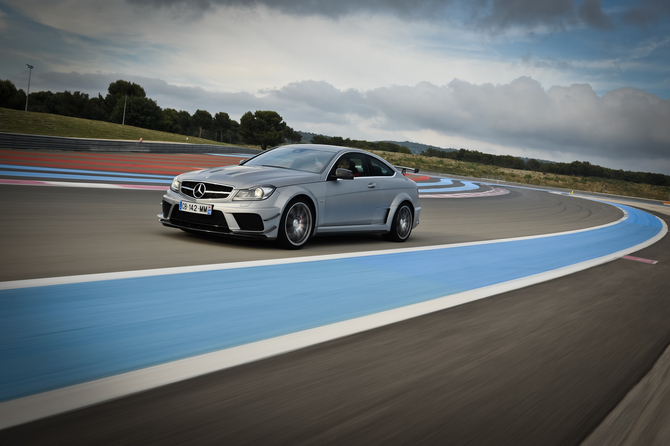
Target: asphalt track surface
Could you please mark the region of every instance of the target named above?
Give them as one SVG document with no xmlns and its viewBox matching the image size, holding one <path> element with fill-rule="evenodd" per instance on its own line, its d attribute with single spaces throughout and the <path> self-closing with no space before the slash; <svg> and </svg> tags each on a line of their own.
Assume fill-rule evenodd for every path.
<svg viewBox="0 0 670 446">
<path fill-rule="evenodd" d="M 635 383 L 643 377 L 670 341 L 667 304 L 669 244 L 666 238 L 634 255 L 660 261 L 654 266 L 621 259 L 570 276 L 360 334 L 95 406 L 1 431 L 2 444 L 410 444 L 577 444 L 593 431 Z M 2 244 L 12 256 L 2 256 L 2 281 L 66 275 L 286 257 L 287 253 L 268 244 L 193 236 L 159 226 L 154 216 L 159 206 L 161 192 L 1 186 L 5 204 L 14 211 L 0 215 Z M 422 200 L 422 222 L 406 246 L 422 246 L 540 234 L 585 228 L 618 220 L 622 212 L 608 205 L 542 192 L 514 189 L 506 196 L 460 200 Z M 316 238 L 296 256 L 396 248 L 376 236 Z"/>
<path fill-rule="evenodd" d="M 272 243 L 186 234 L 158 224 L 156 216 L 160 211 L 162 191 L 88 189 L 84 188 L 14 186 L 3 185 L 0 190 L 5 208 L 13 211 L 0 214 L 0 242 L 13 255 L 0 258 L 0 281 L 16 280 L 158 268 L 366 251 L 399 248 L 397 244 L 386 242 L 378 235 L 314 238 L 300 251 L 279 250 Z M 498 197 L 483 197 L 475 199 L 423 199 L 420 226 L 402 247 L 417 247 L 544 234 L 586 228 L 612 222 L 622 217 L 621 211 L 609 205 L 543 192 L 511 189 L 510 194 Z"/>
</svg>

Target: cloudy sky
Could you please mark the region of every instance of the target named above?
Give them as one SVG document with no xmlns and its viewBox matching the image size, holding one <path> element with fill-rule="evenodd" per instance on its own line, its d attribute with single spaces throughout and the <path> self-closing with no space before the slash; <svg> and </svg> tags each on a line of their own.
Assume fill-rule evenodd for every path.
<svg viewBox="0 0 670 446">
<path fill-rule="evenodd" d="M 121 0 L 0 0 L 0 79 L 9 79 L 25 91 L 28 79 L 27 63 L 34 66 L 30 90 L 75 91 L 105 95 L 109 83 L 121 78 L 140 84 L 162 109 L 224 111 L 237 121 L 245 111 L 276 110 L 293 129 L 354 139 L 412 141 L 446 148 L 451 147 L 569 162 L 577 159 L 613 168 L 670 174 L 670 0 Z"/>
</svg>

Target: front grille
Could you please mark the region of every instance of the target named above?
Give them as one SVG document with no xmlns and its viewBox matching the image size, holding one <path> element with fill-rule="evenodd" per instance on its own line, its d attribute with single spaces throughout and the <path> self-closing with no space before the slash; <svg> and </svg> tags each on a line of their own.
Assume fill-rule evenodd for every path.
<svg viewBox="0 0 670 446">
<path fill-rule="evenodd" d="M 230 232 L 227 223 L 223 214 L 221 211 L 213 210 L 212 215 L 198 214 L 180 211 L 176 205 L 170 218 L 170 222 L 180 227 L 226 233 Z"/>
<path fill-rule="evenodd" d="M 263 222 L 261 218 L 258 214 L 250 213 L 233 213 L 234 217 L 238 224 L 241 230 L 250 231 L 264 231 L 264 226 Z"/>
<path fill-rule="evenodd" d="M 234 187 L 212 183 L 192 181 L 183 181 L 181 185 L 181 193 L 187 196 L 195 198 L 194 194 L 194 190 L 197 185 L 201 183 L 205 186 L 206 193 L 201 197 L 196 197 L 199 199 L 224 199 L 228 198 Z"/>
</svg>

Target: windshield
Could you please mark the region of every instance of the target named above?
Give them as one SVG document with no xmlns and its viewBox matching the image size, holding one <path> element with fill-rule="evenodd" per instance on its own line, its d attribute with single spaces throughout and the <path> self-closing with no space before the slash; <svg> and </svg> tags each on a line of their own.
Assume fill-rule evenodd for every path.
<svg viewBox="0 0 670 446">
<path fill-rule="evenodd" d="M 306 148 L 295 147 L 285 148 L 280 147 L 257 156 L 251 159 L 244 164 L 246 166 L 259 166 L 272 167 L 296 170 L 314 173 L 321 173 L 333 158 L 335 153 L 328 151 Z"/>
</svg>

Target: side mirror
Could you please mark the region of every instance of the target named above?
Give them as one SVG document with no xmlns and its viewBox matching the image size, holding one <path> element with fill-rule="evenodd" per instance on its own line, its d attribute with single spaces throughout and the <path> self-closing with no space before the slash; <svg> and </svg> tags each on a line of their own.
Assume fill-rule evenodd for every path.
<svg viewBox="0 0 670 446">
<path fill-rule="evenodd" d="M 241 165 L 245 164 L 248 160 L 249 159 L 243 159 L 241 160 L 240 160 L 238 164 Z"/>
<path fill-rule="evenodd" d="M 353 180 L 354 178 L 354 174 L 349 169 L 337 168 L 336 171 L 335 177 L 338 179 L 349 180 Z"/>
</svg>

